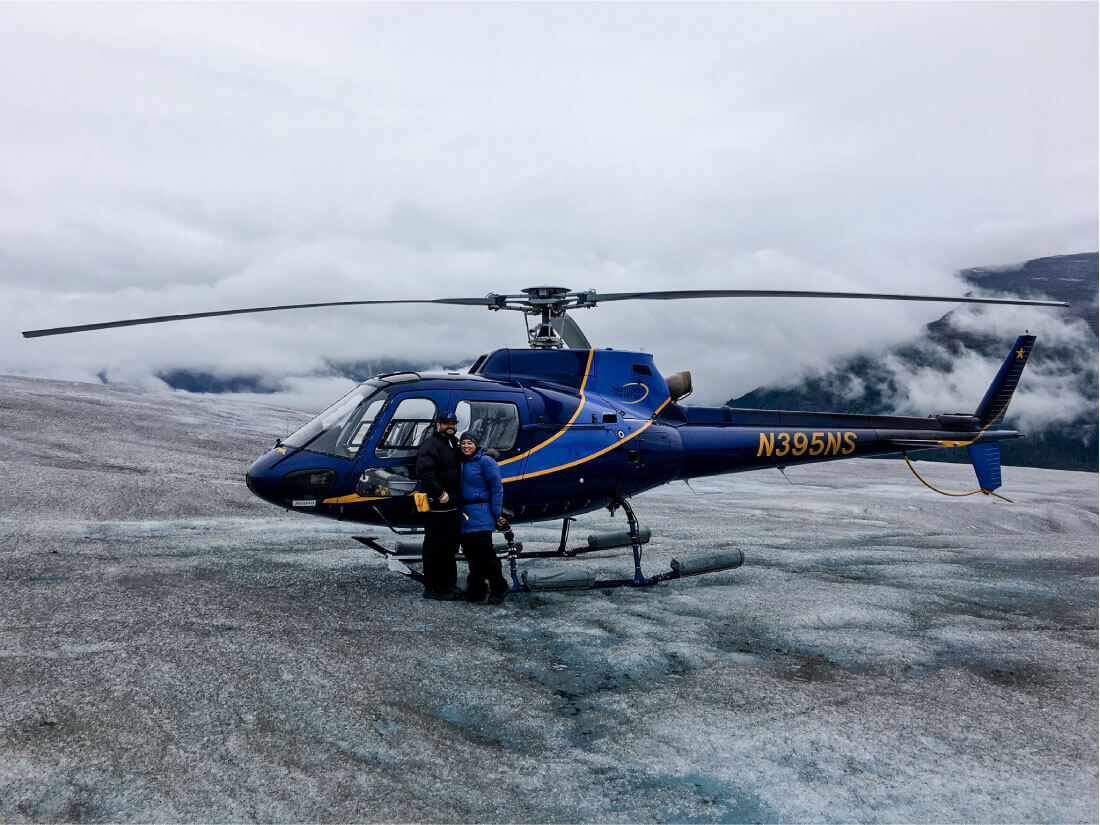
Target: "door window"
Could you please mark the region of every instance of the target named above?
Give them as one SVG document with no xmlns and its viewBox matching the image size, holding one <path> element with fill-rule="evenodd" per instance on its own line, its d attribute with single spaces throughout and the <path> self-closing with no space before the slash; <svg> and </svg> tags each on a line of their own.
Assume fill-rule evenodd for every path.
<svg viewBox="0 0 1100 825">
<path fill-rule="evenodd" d="M 470 432 L 477 438 L 479 446 L 486 449 L 492 448 L 498 451 L 510 450 L 515 445 L 520 426 L 519 410 L 516 404 L 511 402 L 476 400 L 462 400 L 456 406 L 456 415 L 459 421 L 458 434 Z"/>
<path fill-rule="evenodd" d="M 375 456 L 381 459 L 408 458 L 414 456 L 420 444 L 432 426 L 437 414 L 436 404 L 429 398 L 415 397 L 402 399 L 397 406 L 383 434 L 375 451 Z"/>
</svg>

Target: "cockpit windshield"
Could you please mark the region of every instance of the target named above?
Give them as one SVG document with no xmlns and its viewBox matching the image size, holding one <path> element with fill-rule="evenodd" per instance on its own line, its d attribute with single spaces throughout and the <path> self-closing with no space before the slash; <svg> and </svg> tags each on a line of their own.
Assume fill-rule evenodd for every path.
<svg viewBox="0 0 1100 825">
<path fill-rule="evenodd" d="M 360 385 L 287 438 L 282 443 L 286 446 L 343 458 L 354 458 L 369 434 L 370 430 L 389 397 L 386 391 L 366 383 Z"/>
</svg>

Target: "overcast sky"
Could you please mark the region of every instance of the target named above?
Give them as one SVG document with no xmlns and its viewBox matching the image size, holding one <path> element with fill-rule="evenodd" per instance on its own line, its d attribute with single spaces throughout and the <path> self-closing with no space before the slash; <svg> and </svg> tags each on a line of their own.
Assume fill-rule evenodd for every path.
<svg viewBox="0 0 1100 825">
<path fill-rule="evenodd" d="M 154 385 L 149 376 L 172 367 L 304 377 L 330 361 L 401 357 L 453 365 L 497 346 L 526 345 L 519 314 L 449 307 L 330 309 L 133 328 L 25 341 L 19 330 L 132 317 L 272 304 L 378 298 L 476 296 L 544 283 L 601 290 L 770 287 L 963 294 L 955 270 L 1098 248 L 1097 3 L 975 3 L 458 3 L 0 4 L 0 372 Z M 609 304 L 576 316 L 595 346 L 647 349 L 663 371 L 694 370 L 697 401 L 720 401 L 842 353 L 905 341 L 949 306 L 766 301 Z M 291 378 L 287 387 L 329 403 L 343 384 Z"/>
</svg>

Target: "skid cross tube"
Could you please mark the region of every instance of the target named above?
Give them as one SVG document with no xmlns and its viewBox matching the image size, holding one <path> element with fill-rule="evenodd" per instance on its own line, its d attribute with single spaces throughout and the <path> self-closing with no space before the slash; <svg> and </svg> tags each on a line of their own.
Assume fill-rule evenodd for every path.
<svg viewBox="0 0 1100 825">
<path fill-rule="evenodd" d="M 422 584 L 426 584 L 426 580 L 422 572 L 410 569 L 398 558 L 398 554 L 379 544 L 375 537 L 354 536 L 353 538 L 381 555 L 386 559 L 388 568 Z"/>
<path fill-rule="evenodd" d="M 393 533 L 399 535 L 423 535 L 424 530 L 420 528 L 414 528 L 407 530 L 400 530 L 396 528 L 388 521 L 383 513 L 377 505 L 373 505 L 372 509 L 386 527 Z"/>
<path fill-rule="evenodd" d="M 567 555 L 567 545 L 571 523 L 577 520 L 572 517 L 565 517 L 563 521 L 558 551 L 559 555 Z"/>
<path fill-rule="evenodd" d="M 612 513 L 615 506 L 622 507 L 628 520 L 629 530 L 634 560 L 634 573 L 633 584 L 641 586 L 655 584 L 659 579 L 645 577 L 641 571 L 641 544 L 639 534 L 639 524 L 632 509 L 624 498 L 619 496 L 612 503 L 611 507 Z"/>
</svg>

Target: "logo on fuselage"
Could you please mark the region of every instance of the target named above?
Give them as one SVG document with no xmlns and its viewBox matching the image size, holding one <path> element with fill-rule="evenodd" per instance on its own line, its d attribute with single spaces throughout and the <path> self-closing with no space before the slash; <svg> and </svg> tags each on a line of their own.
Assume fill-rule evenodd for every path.
<svg viewBox="0 0 1100 825">
<path fill-rule="evenodd" d="M 649 388 L 644 384 L 640 382 L 635 382 L 619 386 L 612 386 L 611 388 L 617 399 L 621 400 L 625 404 L 635 404 L 640 402 L 648 396 Z"/>
</svg>

